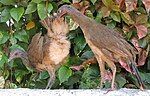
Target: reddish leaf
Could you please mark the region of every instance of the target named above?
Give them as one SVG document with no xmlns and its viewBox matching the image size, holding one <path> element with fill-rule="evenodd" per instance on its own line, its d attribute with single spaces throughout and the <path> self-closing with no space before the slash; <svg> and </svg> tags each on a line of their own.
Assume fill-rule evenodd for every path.
<svg viewBox="0 0 150 96">
<path fill-rule="evenodd" d="M 73 71 L 74 70 L 78 71 L 84 68 L 84 66 L 80 65 L 76 66 L 72 66 L 70 67 Z"/>
<path fill-rule="evenodd" d="M 134 46 L 138 51 L 138 53 L 141 49 L 138 42 L 138 39 L 134 37 L 134 39 L 133 37 L 131 41 Z"/>
<path fill-rule="evenodd" d="M 131 69 L 129 65 L 126 61 L 127 60 L 121 59 L 119 61 L 120 65 L 124 68 L 129 72 L 132 73 Z"/>
<path fill-rule="evenodd" d="M 139 55 L 138 53 L 138 59 L 137 66 L 141 66 L 145 64 L 146 59 L 148 55 L 149 50 L 147 50 L 147 51 L 141 48 L 140 47 L 138 43 L 138 39 L 136 38 L 132 38 L 132 43 L 138 51 Z M 149 49 L 148 47 L 147 49 Z"/>
<path fill-rule="evenodd" d="M 137 0 L 125 0 L 126 10 L 126 12 L 129 12 L 134 10 L 135 8 L 136 10 Z"/>
<path fill-rule="evenodd" d="M 149 13 L 150 9 L 150 0 L 142 0 L 142 1 L 145 6 L 147 13 Z"/>
<path fill-rule="evenodd" d="M 104 76 L 104 80 L 106 80 L 110 82 L 111 82 L 113 75 L 111 71 L 107 70 L 106 71 Z"/>
<path fill-rule="evenodd" d="M 124 9 L 125 5 L 125 0 L 116 0 L 116 3 L 119 4 L 119 7 L 121 10 Z"/>
<path fill-rule="evenodd" d="M 137 30 L 137 34 L 139 38 L 140 39 L 146 36 L 147 34 L 147 27 L 146 27 L 143 25 L 138 25 L 136 24 L 135 26 Z"/>
<path fill-rule="evenodd" d="M 143 66 L 144 65 L 148 54 L 147 55 L 148 52 L 146 50 L 142 49 L 141 50 L 138 56 L 139 56 L 138 61 L 137 67 L 138 66 Z"/>
</svg>

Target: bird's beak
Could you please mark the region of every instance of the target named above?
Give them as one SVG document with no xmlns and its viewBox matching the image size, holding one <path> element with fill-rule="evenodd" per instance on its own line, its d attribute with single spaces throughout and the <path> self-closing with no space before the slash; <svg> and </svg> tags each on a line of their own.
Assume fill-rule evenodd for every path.
<svg viewBox="0 0 150 96">
<path fill-rule="evenodd" d="M 57 11 L 57 18 L 60 18 L 64 16 L 67 12 L 65 12 Z"/>
</svg>

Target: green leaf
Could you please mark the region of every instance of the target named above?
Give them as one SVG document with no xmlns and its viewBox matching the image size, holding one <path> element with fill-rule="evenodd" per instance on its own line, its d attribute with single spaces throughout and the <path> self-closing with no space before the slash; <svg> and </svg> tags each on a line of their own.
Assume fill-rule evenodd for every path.
<svg viewBox="0 0 150 96">
<path fill-rule="evenodd" d="M 5 8 L 2 12 L 1 15 L 0 22 L 7 22 L 10 18 L 11 17 L 9 11 L 11 10 L 9 8 Z"/>
<path fill-rule="evenodd" d="M 10 74 L 9 70 L 4 70 L 3 73 L 3 75 L 6 81 L 8 79 Z"/>
<path fill-rule="evenodd" d="M 86 16 L 87 16 L 93 19 L 94 18 L 93 14 L 90 10 L 86 10 L 86 14 L 85 12 Z"/>
<path fill-rule="evenodd" d="M 85 70 L 83 74 L 81 79 L 81 83 L 79 87 L 80 88 L 87 88 L 85 89 L 89 88 L 87 89 L 92 88 L 96 88 L 98 85 L 100 81 L 99 73 L 99 69 L 98 66 L 91 66 Z"/>
<path fill-rule="evenodd" d="M 141 38 L 143 39 L 139 39 L 138 42 L 139 46 L 142 48 L 147 48 L 145 47 L 149 44 L 149 40 L 145 38 Z"/>
<path fill-rule="evenodd" d="M 65 3 L 72 3 L 68 0 L 61 0 Z"/>
<path fill-rule="evenodd" d="M 95 4 L 97 0 L 90 0 L 94 6 L 94 4 Z"/>
<path fill-rule="evenodd" d="M 136 22 L 133 21 L 128 13 L 125 13 L 121 12 L 121 17 L 126 24 L 131 25 L 129 24 L 134 24 Z"/>
<path fill-rule="evenodd" d="M 136 23 L 139 24 L 147 23 L 148 17 L 147 15 L 142 14 L 138 15 L 138 17 L 136 19 Z"/>
<path fill-rule="evenodd" d="M 45 79 L 49 78 L 49 75 L 47 71 L 44 71 L 39 74 L 39 79 Z"/>
<path fill-rule="evenodd" d="M 14 74 L 15 76 L 16 81 L 20 83 L 21 82 L 23 78 L 28 72 L 24 70 L 16 70 Z"/>
<path fill-rule="evenodd" d="M 146 10 L 142 7 L 138 7 L 138 12 L 143 13 L 141 14 L 146 14 Z"/>
<path fill-rule="evenodd" d="M 20 45 L 16 44 L 15 44 L 10 47 L 10 51 L 12 51 L 16 49 L 20 49 L 24 51 L 25 51 Z"/>
<path fill-rule="evenodd" d="M 114 3 L 112 0 L 102 0 L 102 1 L 106 7 L 109 7 L 115 4 Z"/>
<path fill-rule="evenodd" d="M 95 19 L 97 22 L 101 22 L 101 20 L 103 16 L 103 15 L 101 11 L 98 11 L 98 13 Z"/>
<path fill-rule="evenodd" d="M 81 53 L 86 46 L 87 42 L 86 44 L 85 39 L 83 36 L 80 35 L 78 36 L 74 39 L 75 46 L 74 49 L 75 54 L 78 55 Z"/>
<path fill-rule="evenodd" d="M 91 51 L 87 51 L 85 52 L 81 55 L 81 59 L 88 59 L 94 56 L 93 52 Z"/>
<path fill-rule="evenodd" d="M 111 9 L 115 11 L 120 11 L 119 6 L 120 5 L 113 5 L 112 4 Z"/>
<path fill-rule="evenodd" d="M 115 21 L 120 22 L 121 20 L 120 14 L 117 12 L 111 12 L 110 17 L 111 15 L 111 18 Z"/>
<path fill-rule="evenodd" d="M 1 3 L 5 5 L 10 5 L 15 3 L 15 0 L 0 0 Z"/>
<path fill-rule="evenodd" d="M 107 23 L 107 26 L 112 29 L 115 28 L 116 24 L 116 22 L 114 21 L 109 22 L 111 23 Z"/>
<path fill-rule="evenodd" d="M 23 42 L 28 43 L 28 35 L 25 30 L 22 30 L 14 33 L 14 37 L 18 39 L 18 40 Z"/>
<path fill-rule="evenodd" d="M 73 30 L 77 29 L 79 25 L 69 16 L 66 16 L 66 20 L 68 21 L 69 30 Z"/>
<path fill-rule="evenodd" d="M 5 63 L 7 63 L 8 59 L 6 55 L 2 52 L 0 50 L 0 68 L 3 69 Z"/>
<path fill-rule="evenodd" d="M 59 69 L 58 74 L 58 75 L 60 82 L 60 84 L 68 80 L 68 78 L 72 75 L 72 71 L 69 67 L 65 66 L 63 66 Z"/>
<path fill-rule="evenodd" d="M 118 83 L 118 87 L 121 88 L 126 84 L 126 79 L 121 76 L 121 74 L 117 74 L 116 77 L 116 82 Z"/>
<path fill-rule="evenodd" d="M 36 3 L 40 3 L 44 0 L 32 0 L 32 2 Z"/>
<path fill-rule="evenodd" d="M 12 36 L 11 36 L 9 40 L 12 45 L 16 44 L 17 43 L 17 39 Z"/>
<path fill-rule="evenodd" d="M 53 10 L 53 6 L 50 2 L 48 5 L 48 10 L 47 8 L 48 12 L 49 13 Z"/>
<path fill-rule="evenodd" d="M 7 43 L 7 41 L 9 38 L 9 34 L 5 31 L 0 31 L 0 44 L 4 44 L 6 41 Z"/>
<path fill-rule="evenodd" d="M 26 12 L 25 10 L 25 14 L 29 14 L 35 12 L 37 7 L 37 4 L 32 2 L 31 1 L 27 7 Z"/>
<path fill-rule="evenodd" d="M 13 89 L 17 88 L 17 85 L 14 83 L 10 83 L 9 85 L 10 87 L 9 88 Z"/>
<path fill-rule="evenodd" d="M 41 20 L 45 19 L 47 16 L 46 8 L 44 3 L 41 3 L 37 5 L 38 13 L 39 16 Z"/>
<path fill-rule="evenodd" d="M 12 17 L 13 18 L 18 22 L 22 16 L 24 12 L 24 8 L 23 7 L 19 7 L 17 8 L 12 8 L 10 11 L 10 13 Z"/>
<path fill-rule="evenodd" d="M 0 76 L 0 89 L 3 89 L 5 85 L 5 80 L 3 76 Z"/>
</svg>

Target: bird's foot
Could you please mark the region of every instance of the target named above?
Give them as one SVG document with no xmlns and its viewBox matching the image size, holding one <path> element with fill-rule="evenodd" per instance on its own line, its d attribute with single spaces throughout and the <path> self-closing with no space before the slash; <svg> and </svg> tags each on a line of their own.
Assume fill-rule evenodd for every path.
<svg viewBox="0 0 150 96">
<path fill-rule="evenodd" d="M 116 90 L 116 88 L 111 88 L 107 90 L 106 93 L 103 94 L 105 94 L 109 93 L 108 92 Z"/>
<path fill-rule="evenodd" d="M 145 87 L 143 84 L 141 85 L 140 86 L 140 90 L 144 91 Z"/>
</svg>

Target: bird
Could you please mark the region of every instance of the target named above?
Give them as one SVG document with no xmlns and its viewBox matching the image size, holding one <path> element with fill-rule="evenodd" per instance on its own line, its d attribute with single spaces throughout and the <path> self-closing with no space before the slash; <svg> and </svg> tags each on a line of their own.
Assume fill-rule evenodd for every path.
<svg viewBox="0 0 150 96">
<path fill-rule="evenodd" d="M 31 41 L 28 47 L 27 51 L 19 50 L 21 49 L 12 50 L 10 53 L 9 57 L 9 61 L 10 61 L 16 58 L 21 58 L 22 62 L 28 67 L 32 67 L 36 69 L 39 73 L 40 72 L 44 70 L 48 71 L 50 78 L 47 84 L 46 89 L 51 88 L 55 80 L 55 72 L 60 66 L 66 62 L 66 58 L 68 57 L 70 48 L 70 42 L 67 38 L 67 33 L 69 32 L 68 25 L 63 17 L 61 18 L 55 18 L 55 16 L 50 16 L 52 17 L 47 17 L 47 18 L 41 21 L 41 23 L 47 30 L 47 35 L 46 33 L 43 37 L 42 34 L 42 32 L 37 33 L 33 36 Z"/>
<path fill-rule="evenodd" d="M 100 71 L 101 79 L 99 87 L 102 88 L 103 88 L 103 84 L 105 83 L 105 75 L 107 75 L 107 72 L 105 68 L 106 64 L 109 66 L 112 72 L 111 90 L 115 90 L 115 85 L 116 67 L 115 63 L 116 64 L 119 62 L 122 67 L 126 69 L 130 73 L 135 75 L 139 83 L 141 91 L 142 90 L 144 89 L 144 85 L 142 80 L 139 74 L 139 72 L 136 66 L 137 65 L 136 60 L 136 55 L 138 54 L 137 50 L 124 39 L 124 37 L 113 29 L 108 28 L 106 25 L 99 23 L 92 19 L 86 16 L 79 11 L 75 8 L 69 5 L 63 5 L 58 9 L 57 14 L 57 18 L 65 17 L 65 15 L 70 15 L 75 22 L 79 24 L 80 27 L 83 32 L 85 39 L 87 43 L 93 52 L 95 57 L 96 58 L 99 65 Z"/>
</svg>

